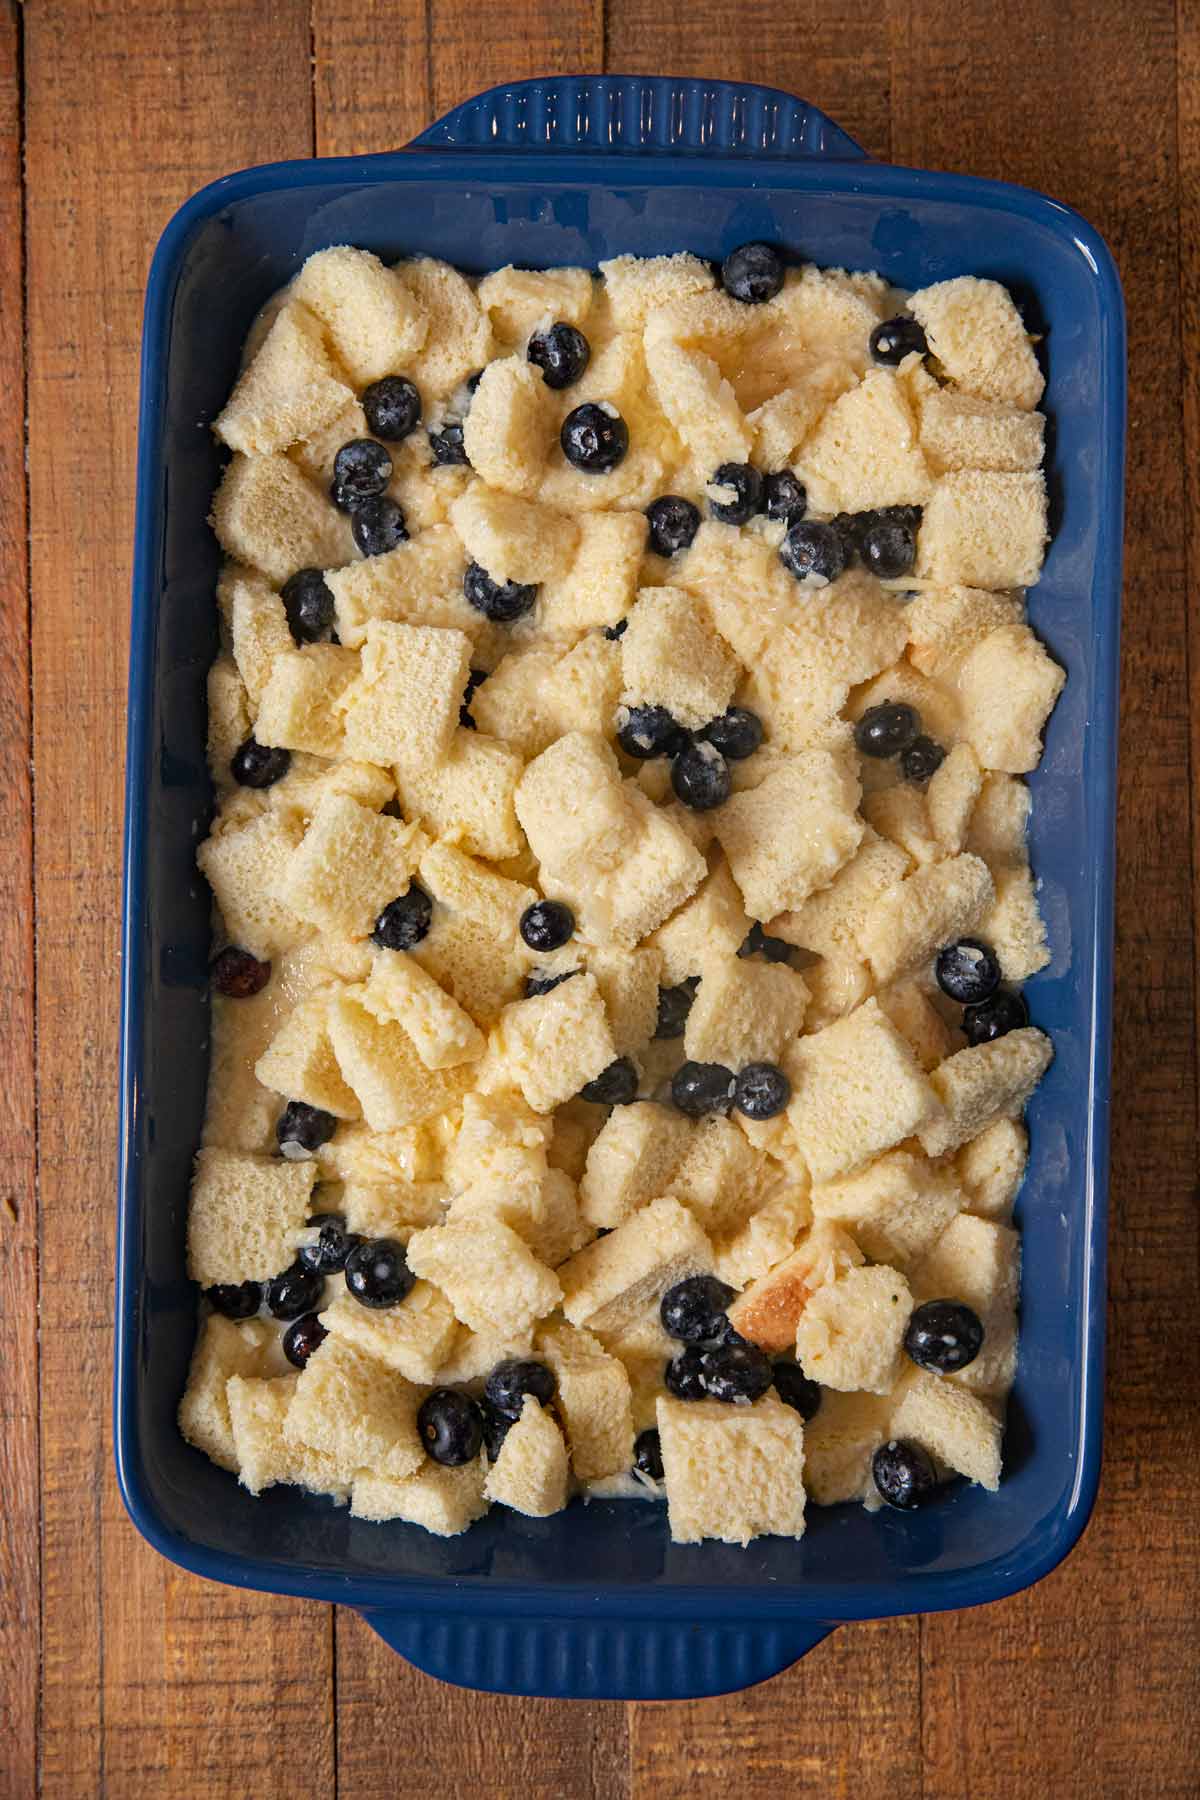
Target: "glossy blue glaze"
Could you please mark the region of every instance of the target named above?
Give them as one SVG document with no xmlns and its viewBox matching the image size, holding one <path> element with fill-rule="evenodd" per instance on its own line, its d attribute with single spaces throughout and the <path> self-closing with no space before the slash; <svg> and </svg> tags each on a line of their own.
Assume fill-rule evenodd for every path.
<svg viewBox="0 0 1200 1800">
<path fill-rule="evenodd" d="M 190 199 L 164 232 L 149 278 L 143 351 L 128 751 L 121 1169 L 116 1357 L 116 1451 L 122 1492 L 137 1527 L 171 1560 L 216 1580 L 354 1605 L 407 1657 L 445 1679 L 503 1692 L 671 1698 L 730 1690 L 782 1669 L 842 1620 L 972 1605 L 1011 1593 L 1046 1574 L 1072 1546 L 1091 1512 L 1100 1460 L 1124 378 L 1124 312 L 1112 260 L 1097 232 L 1068 208 L 1018 187 L 866 163 L 845 134 L 791 96 L 717 83 L 598 78 L 522 85 L 480 98 L 430 129 L 418 148 L 384 156 L 282 164 L 229 176 Z M 1057 1059 L 1030 1107 L 1033 1158 L 1019 1209 L 1025 1260 L 1020 1366 L 1007 1435 L 1005 1480 L 995 1497 L 961 1485 L 919 1516 L 814 1508 L 804 1541 L 672 1547 L 658 1507 L 605 1501 L 541 1522 L 497 1510 L 464 1537 L 443 1542 L 413 1527 L 364 1525 L 326 1501 L 278 1488 L 255 1500 L 179 1438 L 174 1419 L 194 1332 L 195 1294 L 183 1271 L 188 1171 L 201 1124 L 207 1049 L 208 894 L 193 865 L 211 805 L 205 765 L 205 675 L 215 647 L 216 547 L 205 521 L 219 463 L 207 427 L 229 390 L 244 333 L 258 306 L 317 248 L 350 241 L 390 257 L 425 250 L 467 268 L 578 263 L 685 248 L 715 258 L 752 236 L 776 241 L 795 257 L 881 272 L 908 289 L 966 271 L 1010 285 L 1046 339 L 1054 542 L 1030 607 L 1035 625 L 1069 673 L 1034 784 L 1032 847 L 1054 960 L 1027 990 L 1035 1021 L 1053 1034 Z"/>
</svg>

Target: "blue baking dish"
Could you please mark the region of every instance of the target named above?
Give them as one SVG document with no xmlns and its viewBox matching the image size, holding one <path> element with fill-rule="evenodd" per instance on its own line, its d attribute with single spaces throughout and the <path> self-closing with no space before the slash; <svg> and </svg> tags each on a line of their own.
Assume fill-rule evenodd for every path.
<svg viewBox="0 0 1200 1800">
<path fill-rule="evenodd" d="M 422 1670 L 479 1689 L 550 1696 L 672 1698 L 719 1693 L 762 1680 L 800 1657 L 841 1621 L 974 1605 L 1012 1593 L 1045 1575 L 1074 1544 L 1091 1510 L 1100 1464 L 1124 379 L 1124 308 L 1111 256 L 1096 231 L 1066 206 L 1006 184 L 874 164 L 817 110 L 781 92 L 716 82 L 599 77 L 515 84 L 472 100 L 397 154 L 263 166 L 222 179 L 191 198 L 166 228 L 149 273 L 143 352 L 128 738 L 115 1438 L 121 1492 L 138 1529 L 171 1561 L 217 1581 L 351 1605 Z M 184 1237 L 190 1162 L 200 1134 L 206 1069 L 209 896 L 193 865 L 212 799 L 205 767 L 205 674 L 214 651 L 217 547 L 205 523 L 219 464 L 208 426 L 229 390 L 244 333 L 259 306 L 316 249 L 347 241 L 392 257 L 424 250 L 476 272 L 507 263 L 593 265 L 611 254 L 689 250 L 713 258 L 754 237 L 823 264 L 878 270 L 907 289 L 967 271 L 1008 283 L 1045 339 L 1054 541 L 1030 607 L 1036 627 L 1069 674 L 1033 785 L 1032 848 L 1054 959 L 1028 989 L 1034 1020 L 1053 1034 L 1057 1059 L 1029 1109 L 1033 1156 L 1019 1209 L 1025 1257 L 1020 1367 L 1007 1430 L 1005 1480 L 994 1497 L 960 1484 L 919 1515 L 814 1508 L 805 1540 L 671 1546 L 659 1507 L 600 1501 L 544 1521 L 496 1511 L 461 1539 L 441 1541 L 413 1527 L 362 1524 L 325 1500 L 278 1488 L 255 1500 L 180 1438 L 174 1418 L 195 1330 L 195 1291 L 185 1276 Z"/>
</svg>

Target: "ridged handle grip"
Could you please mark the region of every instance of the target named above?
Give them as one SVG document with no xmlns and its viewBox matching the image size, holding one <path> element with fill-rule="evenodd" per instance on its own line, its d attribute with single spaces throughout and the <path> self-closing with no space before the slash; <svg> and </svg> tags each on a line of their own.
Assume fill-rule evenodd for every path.
<svg viewBox="0 0 1200 1800">
<path fill-rule="evenodd" d="M 634 153 L 711 154 L 759 159 L 817 157 L 860 160 L 866 156 L 860 146 L 816 107 L 784 91 L 755 84 L 693 78 L 629 76 L 586 76 L 537 79 L 496 86 L 453 109 L 415 138 L 413 147 L 555 152 L 584 150 Z"/>
</svg>

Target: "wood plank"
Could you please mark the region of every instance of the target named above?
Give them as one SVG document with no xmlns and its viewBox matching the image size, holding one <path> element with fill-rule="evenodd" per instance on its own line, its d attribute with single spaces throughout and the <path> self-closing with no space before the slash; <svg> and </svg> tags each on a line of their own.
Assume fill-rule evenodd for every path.
<svg viewBox="0 0 1200 1800">
<path fill-rule="evenodd" d="M 116 1496 L 109 1438 L 109 1381 L 122 745 L 138 352 L 143 278 L 156 236 L 173 211 L 196 186 L 240 164 L 310 151 L 309 13 L 305 0 L 278 0 L 269 10 L 183 0 L 140 0 L 82 9 L 69 0 L 26 8 L 30 322 L 30 458 L 36 801 L 52 827 L 36 835 L 40 1015 L 38 1071 L 42 1127 L 42 1416 L 44 1639 L 42 1786 L 46 1796 L 333 1791 L 330 1617 L 313 1609 L 203 1584 L 170 1568 L 138 1539 Z"/>
<path fill-rule="evenodd" d="M 1035 1589 L 982 1613 L 929 1618 L 922 1629 L 926 1795 L 936 1796 L 1056 1792 L 1162 1796 L 1195 1792 L 1197 1572 L 1189 1551 L 1195 1440 L 1193 1325 L 1198 1299 L 1194 1210 L 1195 1059 L 1189 871 L 1178 845 L 1189 790 L 1188 701 L 1184 655 L 1189 599 L 1180 524 L 1184 502 L 1178 441 L 1180 349 L 1175 287 L 1179 190 L 1173 109 L 1175 9 L 1170 0 L 1056 9 L 1027 0 L 1008 10 L 1002 31 L 987 0 L 917 0 L 898 9 L 893 152 L 900 161 L 971 170 L 1044 188 L 1077 206 L 1103 230 L 1120 264 L 1130 308 L 1130 418 L 1117 910 L 1112 1254 L 1106 1472 L 1097 1514 L 1083 1544 L 1062 1570 Z M 1197 162 L 1191 161 L 1192 245 Z"/>
<path fill-rule="evenodd" d="M 601 70 L 604 56 L 605 0 L 519 0 L 482 10 L 470 0 L 428 0 L 430 43 L 430 122 L 450 107 L 495 84 L 539 75 L 572 74 Z M 480 31 L 484 18 L 488 29 Z"/>
</svg>

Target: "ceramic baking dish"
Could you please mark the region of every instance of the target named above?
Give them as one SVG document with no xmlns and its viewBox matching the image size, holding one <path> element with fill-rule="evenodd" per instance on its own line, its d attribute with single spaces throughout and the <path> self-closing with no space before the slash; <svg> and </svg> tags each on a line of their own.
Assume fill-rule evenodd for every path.
<svg viewBox="0 0 1200 1800">
<path fill-rule="evenodd" d="M 481 96 L 440 121 L 407 150 L 373 157 L 285 163 L 234 174 L 193 196 L 166 228 L 149 273 L 143 352 L 128 738 L 119 1252 L 116 1331 L 116 1453 L 122 1493 L 136 1525 L 167 1558 L 214 1580 L 356 1606 L 397 1650 L 438 1677 L 483 1689 L 560 1696 L 659 1698 L 721 1693 L 765 1678 L 800 1657 L 840 1621 L 973 1605 L 1019 1590 L 1052 1569 L 1076 1540 L 1092 1507 L 1100 1460 L 1124 375 L 1124 311 L 1112 259 L 1096 231 L 1068 208 L 1015 186 L 875 164 L 813 107 L 775 90 L 690 80 L 592 77 L 520 84 Z M 1045 341 L 1054 541 L 1030 606 L 1035 626 L 1069 674 L 1033 783 L 1032 849 L 1054 960 L 1028 987 L 1034 1021 L 1053 1034 L 1057 1059 L 1030 1107 L 1032 1158 L 1019 1209 L 1025 1264 L 1019 1368 L 998 1495 L 959 1485 L 919 1515 L 813 1508 L 804 1540 L 672 1547 L 660 1507 L 611 1500 L 536 1521 L 498 1509 L 463 1537 L 443 1542 L 412 1526 L 362 1524 L 326 1500 L 280 1487 L 255 1500 L 180 1438 L 174 1417 L 194 1336 L 196 1297 L 183 1263 L 189 1169 L 201 1127 L 207 1053 L 209 895 L 193 864 L 212 798 L 205 766 L 205 675 L 216 645 L 217 546 L 205 522 L 220 464 L 208 426 L 229 391 L 244 334 L 259 305 L 316 249 L 348 241 L 392 258 L 427 251 L 475 272 L 503 265 L 595 264 L 607 255 L 690 250 L 710 258 L 757 237 L 821 264 L 877 270 L 909 290 L 966 271 L 1006 282 Z"/>
</svg>

